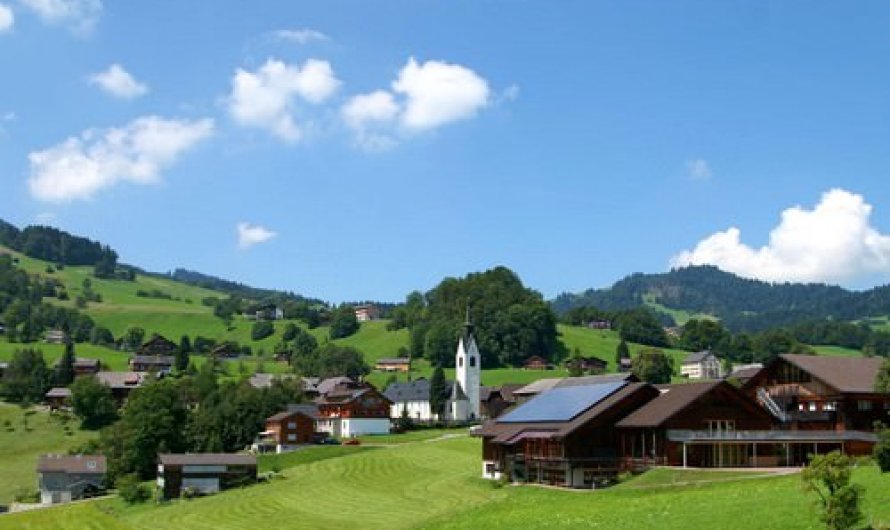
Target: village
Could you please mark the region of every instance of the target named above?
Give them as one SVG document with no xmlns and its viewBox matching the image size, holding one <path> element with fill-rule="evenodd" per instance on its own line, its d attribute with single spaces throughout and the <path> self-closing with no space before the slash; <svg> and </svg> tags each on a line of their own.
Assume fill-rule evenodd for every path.
<svg viewBox="0 0 890 530">
<path fill-rule="evenodd" d="M 876 426 L 890 416 L 890 393 L 876 391 L 874 384 L 883 359 L 784 354 L 763 366 L 743 365 L 724 375 L 715 356 L 708 351 L 689 353 L 682 366 L 683 383 L 646 384 L 626 366 L 611 374 L 540 378 L 530 384 L 481 385 L 482 360 L 468 312 L 455 354 L 455 379 L 447 384 L 447 401 L 440 414 L 434 412 L 431 382 L 425 378 L 392 383 L 382 390 L 358 377 L 298 378 L 304 399 L 268 417 L 251 445 L 236 453 L 158 453 L 155 489 L 158 500 L 203 496 L 258 481 L 257 455 L 287 453 L 318 445 L 354 445 L 377 436 L 435 424 L 461 428 L 482 441 L 479 476 L 493 481 L 586 489 L 609 487 L 624 472 L 638 473 L 655 467 L 740 469 L 805 467 L 814 456 L 836 452 L 852 456 L 870 456 L 877 441 Z M 45 454 L 35 462 L 42 507 L 103 495 L 108 489 L 106 456 L 95 454 Z M 170 377 L 176 343 L 155 335 L 132 355 L 127 372 L 102 371 L 98 361 L 79 357 L 74 364 L 77 377 L 93 377 L 110 389 L 118 406 L 124 406 L 131 393 L 160 378 Z M 57 386 L 46 393 L 45 406 L 53 412 L 70 408 L 71 390 Z M 410 358 L 382 358 L 374 368 L 383 372 L 410 372 Z M 287 375 L 255 374 L 248 379 L 252 387 L 266 388 Z M 585 373 L 602 373 L 607 361 L 592 357 L 571 361 L 586 363 Z M 526 362 L 526 370 L 553 370 L 532 356 Z M 367 306 L 356 317 L 368 320 Z"/>
</svg>

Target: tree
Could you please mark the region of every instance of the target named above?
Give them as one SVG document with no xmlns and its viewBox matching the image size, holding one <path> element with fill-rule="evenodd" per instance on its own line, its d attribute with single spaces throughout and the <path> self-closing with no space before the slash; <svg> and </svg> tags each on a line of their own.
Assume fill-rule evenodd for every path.
<svg viewBox="0 0 890 530">
<path fill-rule="evenodd" d="M 669 346 L 669 341 L 660 321 L 656 317 L 652 311 L 643 307 L 621 313 L 616 319 L 616 323 L 619 333 L 621 339 L 631 342 L 659 347 L 665 347 Z"/>
<path fill-rule="evenodd" d="M 685 349 L 692 351 L 710 350 L 715 348 L 726 340 L 729 340 L 729 334 L 718 321 L 707 319 L 691 319 L 683 326 L 683 330 L 680 339 L 680 346 Z"/>
<path fill-rule="evenodd" d="M 94 326 L 90 335 L 90 343 L 97 345 L 108 346 L 114 344 L 114 336 L 108 328 L 100 326 Z"/>
<path fill-rule="evenodd" d="M 448 400 L 448 383 L 445 377 L 443 368 L 437 365 L 430 380 L 430 407 L 431 411 L 437 418 L 441 418 L 445 411 Z"/>
<path fill-rule="evenodd" d="M 15 351 L 12 359 L 4 372 L 2 380 L 2 394 L 9 400 L 15 402 L 34 403 L 42 400 L 49 386 L 50 372 L 47 367 L 41 351 L 30 349 L 24 349 Z"/>
<path fill-rule="evenodd" d="M 882 363 L 875 380 L 875 388 L 876 392 L 890 393 L 890 358 L 886 358 Z"/>
<path fill-rule="evenodd" d="M 448 322 L 442 321 L 433 324 L 426 334 L 424 349 L 425 356 L 433 366 L 453 366 L 456 348 L 456 328 L 452 328 Z"/>
<path fill-rule="evenodd" d="M 655 349 L 641 350 L 633 359 L 632 364 L 632 373 L 643 381 L 653 384 L 663 384 L 670 383 L 673 372 L 673 360 L 662 351 Z"/>
<path fill-rule="evenodd" d="M 347 337 L 355 333 L 361 327 L 356 317 L 354 307 L 349 305 L 343 305 L 332 312 L 329 333 L 330 339 L 335 339 Z"/>
<path fill-rule="evenodd" d="M 125 332 L 122 341 L 124 348 L 130 350 L 135 350 L 142 346 L 145 335 L 145 331 L 143 328 L 135 326 L 129 326 Z"/>
<path fill-rule="evenodd" d="M 825 455 L 817 455 L 813 457 L 809 465 L 803 471 L 801 475 L 805 490 L 816 493 L 818 497 L 818 503 L 822 509 L 821 519 L 830 530 L 844 530 L 854 528 L 864 518 L 858 505 L 864 489 L 860 486 L 850 483 L 853 458 L 843 455 L 838 450 Z"/>
<path fill-rule="evenodd" d="M 273 323 L 269 321 L 261 320 L 254 323 L 251 330 L 251 340 L 258 341 L 273 335 L 275 331 Z"/>
<path fill-rule="evenodd" d="M 113 422 L 117 416 L 116 404 L 110 389 L 98 381 L 97 377 L 81 377 L 76 379 L 71 386 L 73 412 L 82 420 L 82 427 L 89 429 L 98 429 Z"/>
<path fill-rule="evenodd" d="M 192 348 L 191 342 L 188 335 L 182 335 L 179 346 L 179 350 L 187 354 L 194 352 Z"/>
<path fill-rule="evenodd" d="M 370 367 L 365 363 L 363 353 L 356 349 L 348 346 L 341 346 L 333 343 L 329 343 L 318 349 L 318 367 L 317 376 L 324 378 L 344 375 L 353 379 L 356 379 L 370 373 Z"/>
<path fill-rule="evenodd" d="M 182 341 L 180 347 L 176 351 L 174 355 L 174 363 L 173 368 L 179 372 L 184 372 L 188 367 L 190 359 L 188 349 L 183 347 L 183 342 L 185 342 L 185 346 L 188 346 L 188 337 L 183 337 L 184 341 Z"/>
<path fill-rule="evenodd" d="M 148 487 L 140 482 L 140 477 L 135 473 L 129 473 L 118 478 L 115 482 L 119 495 L 126 503 L 131 504 L 142 503 L 146 501 L 151 497 L 151 493 Z"/>
<path fill-rule="evenodd" d="M 73 341 L 66 340 L 64 352 L 55 368 L 54 379 L 54 384 L 58 386 L 68 386 L 74 381 L 75 375 L 75 360 L 76 360 Z"/>
<path fill-rule="evenodd" d="M 299 327 L 292 323 L 288 323 L 285 327 L 284 331 L 282 335 L 282 340 L 286 342 L 293 341 L 299 333 L 300 329 Z"/>
<path fill-rule="evenodd" d="M 890 429 L 881 424 L 878 424 L 876 429 L 878 436 L 878 440 L 874 448 L 873 452 L 875 460 L 882 472 L 890 472 Z"/>
<path fill-rule="evenodd" d="M 615 359 L 616 366 L 620 366 L 622 359 L 627 359 L 631 357 L 629 349 L 626 341 L 622 339 L 616 348 L 616 352 Z"/>
</svg>

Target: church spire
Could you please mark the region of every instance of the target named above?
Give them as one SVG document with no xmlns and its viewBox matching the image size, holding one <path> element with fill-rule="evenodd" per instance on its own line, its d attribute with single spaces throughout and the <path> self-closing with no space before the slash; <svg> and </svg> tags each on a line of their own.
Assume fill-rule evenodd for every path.
<svg viewBox="0 0 890 530">
<path fill-rule="evenodd" d="M 471 321 L 470 316 L 470 310 L 469 301 L 466 304 L 465 316 L 464 329 L 464 335 L 465 339 L 469 339 L 473 335 L 474 327 Z"/>
</svg>

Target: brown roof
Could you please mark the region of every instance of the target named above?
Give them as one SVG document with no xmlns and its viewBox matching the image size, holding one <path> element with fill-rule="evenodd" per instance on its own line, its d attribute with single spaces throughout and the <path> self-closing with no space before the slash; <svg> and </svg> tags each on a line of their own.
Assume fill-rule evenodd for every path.
<svg viewBox="0 0 890 530">
<path fill-rule="evenodd" d="M 411 360 L 410 358 L 381 358 L 376 361 L 376 365 L 383 365 L 394 364 L 399 365 L 406 364 L 410 364 Z"/>
<path fill-rule="evenodd" d="M 288 405 L 287 410 L 276 414 L 267 418 L 265 422 L 279 422 L 298 414 L 305 416 L 311 419 L 318 419 L 319 413 L 317 405 L 307 404 L 297 404 L 295 405 Z"/>
<path fill-rule="evenodd" d="M 74 364 L 75 367 L 91 368 L 100 366 L 100 362 L 98 359 L 88 358 L 76 358 Z"/>
<path fill-rule="evenodd" d="M 649 384 L 630 382 L 586 410 L 567 421 L 551 422 L 501 422 L 497 419 L 489 421 L 476 433 L 484 437 L 491 437 L 493 442 L 511 444 L 528 437 L 542 438 L 541 437 L 561 439 L 570 434 L 580 427 L 596 419 L 601 415 L 623 400 L 637 393 L 646 392 L 655 397 L 657 390 Z"/>
<path fill-rule="evenodd" d="M 513 394 L 519 396 L 534 395 L 550 389 L 554 387 L 563 380 L 561 378 L 546 378 L 537 380 L 520 388 L 513 391 Z"/>
<path fill-rule="evenodd" d="M 166 465 L 239 465 L 248 466 L 257 464 L 256 456 L 248 454 L 220 453 L 202 453 L 198 454 L 163 454 L 159 455 L 159 460 L 161 464 Z"/>
<path fill-rule="evenodd" d="M 879 357 L 867 358 L 828 356 L 793 354 L 784 354 L 779 357 L 798 367 L 832 387 L 843 393 L 873 393 L 877 374 L 884 359 Z"/>
<path fill-rule="evenodd" d="M 704 395 L 723 382 L 706 382 L 670 385 L 660 386 L 661 395 L 635 411 L 615 425 L 619 427 L 657 427 Z"/>
<path fill-rule="evenodd" d="M 38 458 L 37 472 L 57 472 L 85 474 L 95 473 L 96 474 L 105 474 L 107 467 L 106 457 L 99 455 L 43 455 Z"/>
<path fill-rule="evenodd" d="M 72 396 L 72 392 L 69 388 L 61 387 L 54 387 L 49 390 L 44 396 L 49 398 L 56 397 L 66 398 Z"/>
</svg>

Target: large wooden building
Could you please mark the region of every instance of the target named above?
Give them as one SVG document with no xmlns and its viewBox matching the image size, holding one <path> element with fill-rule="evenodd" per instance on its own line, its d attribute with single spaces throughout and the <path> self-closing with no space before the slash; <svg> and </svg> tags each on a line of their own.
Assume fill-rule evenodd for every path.
<svg viewBox="0 0 890 530">
<path fill-rule="evenodd" d="M 316 422 L 319 416 L 319 410 L 316 405 L 308 404 L 289 405 L 287 410 L 274 415 L 265 420 L 265 429 L 260 435 L 260 439 L 253 446 L 260 451 L 264 451 L 268 448 L 277 453 L 285 452 L 293 449 L 300 445 L 308 444 L 314 441 L 316 430 Z"/>
<path fill-rule="evenodd" d="M 163 454 L 159 456 L 157 485 L 166 499 L 179 497 L 187 488 L 198 494 L 211 494 L 234 486 L 257 481 L 257 461 L 255 456 L 246 454 L 204 453 L 202 454 Z"/>
<path fill-rule="evenodd" d="M 388 434 L 390 430 L 390 411 L 391 401 L 371 386 L 354 383 L 337 386 L 316 398 L 315 403 L 318 407 L 318 418 L 316 422 L 316 429 L 335 437 L 351 437 L 369 434 Z"/>
</svg>

